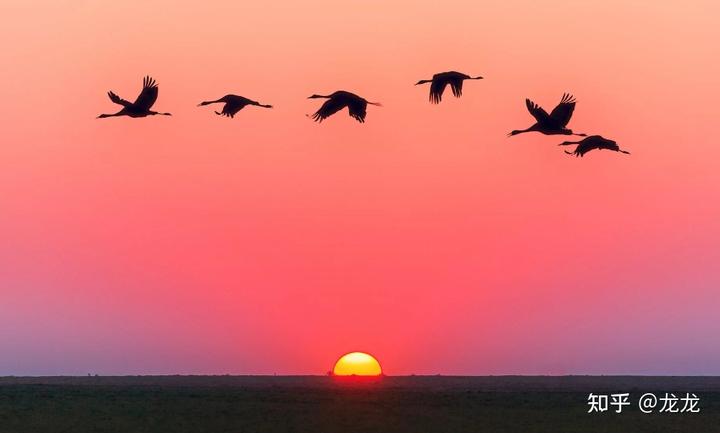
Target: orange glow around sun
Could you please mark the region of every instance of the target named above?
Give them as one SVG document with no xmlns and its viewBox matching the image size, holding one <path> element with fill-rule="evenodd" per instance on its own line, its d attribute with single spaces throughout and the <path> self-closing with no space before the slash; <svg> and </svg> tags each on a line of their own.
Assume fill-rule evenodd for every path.
<svg viewBox="0 0 720 433">
<path fill-rule="evenodd" d="M 334 367 L 333 374 L 337 376 L 378 376 L 382 374 L 382 370 L 378 361 L 372 356 L 366 353 L 360 352 L 352 352 L 346 354 L 339 358 Z"/>
</svg>

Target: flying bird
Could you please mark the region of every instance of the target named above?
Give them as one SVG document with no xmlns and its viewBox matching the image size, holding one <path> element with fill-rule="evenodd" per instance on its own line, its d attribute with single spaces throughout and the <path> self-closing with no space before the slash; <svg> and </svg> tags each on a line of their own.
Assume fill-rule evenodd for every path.
<svg viewBox="0 0 720 433">
<path fill-rule="evenodd" d="M 526 99 L 526 106 L 531 115 L 536 119 L 536 123 L 530 127 L 524 130 L 514 130 L 507 135 L 512 136 L 522 133 L 536 131 L 546 135 L 567 135 L 588 136 L 584 134 L 575 133 L 566 127 L 572 116 L 576 102 L 575 98 L 571 95 L 566 93 L 563 96 L 560 103 L 549 114 L 541 107 L 529 99 Z"/>
<path fill-rule="evenodd" d="M 462 94 L 462 88 L 464 80 L 478 80 L 484 78 L 480 76 L 472 77 L 466 74 L 454 71 L 448 71 L 450 72 L 445 72 L 434 74 L 432 79 L 428 80 L 421 80 L 416 83 L 416 85 L 431 83 L 429 97 L 430 103 L 437 104 L 441 101 L 443 92 L 449 83 L 454 96 L 459 98 Z"/>
<path fill-rule="evenodd" d="M 221 112 L 215 111 L 217 115 L 233 118 L 243 108 L 248 105 L 252 105 L 267 108 L 273 108 L 272 105 L 261 104 L 258 102 L 238 95 L 228 94 L 219 99 L 212 101 L 206 101 L 202 102 L 197 106 L 203 106 L 215 103 L 225 103 Z"/>
<path fill-rule="evenodd" d="M 573 152 L 565 151 L 565 153 L 579 157 L 583 157 L 588 152 L 594 149 L 606 149 L 627 154 L 631 153 L 620 149 L 618 145 L 615 141 L 610 140 L 598 135 L 593 135 L 576 142 L 568 141 L 559 144 L 560 146 L 564 146 L 577 144 L 577 146 Z"/>
<path fill-rule="evenodd" d="M 365 123 L 367 105 L 383 106 L 377 102 L 370 102 L 363 98 L 350 92 L 340 90 L 328 95 L 320 95 L 314 94 L 307 99 L 314 99 L 321 98 L 328 99 L 311 117 L 314 121 L 321 122 L 330 116 L 347 107 L 351 117 L 361 123 Z"/>
<path fill-rule="evenodd" d="M 103 118 L 119 116 L 140 117 L 145 117 L 151 115 L 163 115 L 170 116 L 170 113 L 163 113 L 150 110 L 156 101 L 158 96 L 158 87 L 154 79 L 148 76 L 143 79 L 143 88 L 136 100 L 132 103 L 126 100 L 121 98 L 113 92 L 109 90 L 108 95 L 111 101 L 124 107 L 119 112 L 112 114 L 100 114 L 97 118 Z"/>
</svg>

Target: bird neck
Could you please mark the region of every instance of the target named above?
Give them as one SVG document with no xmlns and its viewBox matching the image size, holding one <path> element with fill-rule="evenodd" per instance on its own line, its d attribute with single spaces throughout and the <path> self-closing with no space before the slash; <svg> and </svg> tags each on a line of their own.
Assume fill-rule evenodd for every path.
<svg viewBox="0 0 720 433">
<path fill-rule="evenodd" d="M 510 135 L 512 136 L 516 135 L 533 131 L 536 127 L 538 125 L 534 125 L 530 127 L 523 130 L 515 130 L 511 131 Z"/>
<path fill-rule="evenodd" d="M 103 118 L 114 117 L 123 115 L 122 111 L 117 113 L 111 114 L 101 114 L 96 118 Z"/>
</svg>

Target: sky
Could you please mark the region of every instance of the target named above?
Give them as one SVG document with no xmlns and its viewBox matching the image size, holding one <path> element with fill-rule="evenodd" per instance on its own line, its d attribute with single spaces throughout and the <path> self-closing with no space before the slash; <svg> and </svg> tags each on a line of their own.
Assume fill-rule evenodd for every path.
<svg viewBox="0 0 720 433">
<path fill-rule="evenodd" d="M 0 375 L 113 374 L 324 374 L 343 353 L 365 350 L 378 358 L 386 374 L 720 374 L 720 266 L 720 176 L 717 140 L 720 4 L 714 0 L 460 1 L 332 1 L 274 2 L 131 0 L 119 2 L 12 0 L 0 4 L 0 118 Z M 614 139 L 632 155 L 599 150 L 574 159 L 555 146 L 567 137 L 526 134 L 508 138 L 507 132 L 532 125 L 524 98 L 550 109 L 569 91 L 579 100 L 570 128 Z M 365 125 L 341 113 L 318 125 L 307 118 L 322 102 L 305 98 L 340 89 L 353 91 L 384 107 L 369 106 Z M 106 91 L 134 100 L 146 74 L 158 80 L 159 98 L 153 109 L 172 112 L 173 117 L 95 119 L 98 114 L 117 111 Z M 413 84 L 448 69 L 486 77 L 466 83 L 460 100 L 447 93 L 439 106 L 428 104 L 428 88 Z M 270 110 L 250 106 L 228 120 L 197 104 L 232 92 L 275 106 Z"/>
</svg>

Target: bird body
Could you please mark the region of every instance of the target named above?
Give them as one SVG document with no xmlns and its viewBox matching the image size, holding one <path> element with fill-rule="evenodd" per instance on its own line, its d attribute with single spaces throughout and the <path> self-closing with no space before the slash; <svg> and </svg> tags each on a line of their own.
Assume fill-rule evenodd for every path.
<svg viewBox="0 0 720 433">
<path fill-rule="evenodd" d="M 434 74 L 431 80 L 421 80 L 416 83 L 416 85 L 431 83 L 429 97 L 430 102 L 437 105 L 442 99 L 442 94 L 449 83 L 454 96 L 459 98 L 462 94 L 462 89 L 464 80 L 478 80 L 484 78 L 480 76 L 472 77 L 466 74 L 455 71 L 450 71 Z"/>
<path fill-rule="evenodd" d="M 311 116 L 314 121 L 321 122 L 330 116 L 347 107 L 350 116 L 359 122 L 364 124 L 367 111 L 367 104 L 378 106 L 382 105 L 377 102 L 370 102 L 363 98 L 351 92 L 340 90 L 328 95 L 323 95 L 313 94 L 307 99 L 319 99 L 317 98 L 327 99 L 320 108 Z"/>
<path fill-rule="evenodd" d="M 113 103 L 124 106 L 119 112 L 111 114 L 102 114 L 97 117 L 99 118 L 125 116 L 134 117 L 132 118 L 145 117 L 151 115 L 172 115 L 169 113 L 163 113 L 150 110 L 158 98 L 158 87 L 154 79 L 146 75 L 143 81 L 143 88 L 136 100 L 132 103 L 120 97 L 112 91 L 108 91 L 108 96 Z"/>
<path fill-rule="evenodd" d="M 273 108 L 272 105 L 259 104 L 259 102 L 237 95 L 229 94 L 213 101 L 205 101 L 200 103 L 199 106 L 203 106 L 215 103 L 225 103 L 221 112 L 215 111 L 217 115 L 233 118 L 243 108 L 248 105 L 252 105 L 267 108 Z"/>
<path fill-rule="evenodd" d="M 549 115 L 541 106 L 526 98 L 526 106 L 531 115 L 536 119 L 536 123 L 530 127 L 524 130 L 515 130 L 507 135 L 511 136 L 517 135 L 522 133 L 535 131 L 547 135 L 571 135 L 586 136 L 586 134 L 577 134 L 567 127 L 575 108 L 576 100 L 572 95 L 565 93 L 560 102 Z"/>
<path fill-rule="evenodd" d="M 605 149 L 623 153 L 630 154 L 630 152 L 620 149 L 618 145 L 615 141 L 607 139 L 599 135 L 587 136 L 582 140 L 574 142 L 570 141 L 566 141 L 558 145 L 562 146 L 578 144 L 576 148 L 573 152 L 565 151 L 565 153 L 579 157 L 583 157 L 588 152 L 594 149 Z"/>
</svg>

